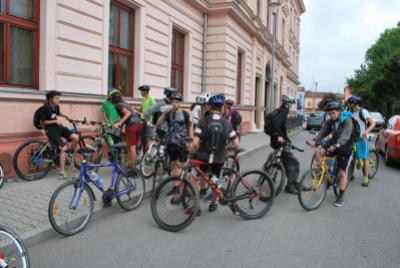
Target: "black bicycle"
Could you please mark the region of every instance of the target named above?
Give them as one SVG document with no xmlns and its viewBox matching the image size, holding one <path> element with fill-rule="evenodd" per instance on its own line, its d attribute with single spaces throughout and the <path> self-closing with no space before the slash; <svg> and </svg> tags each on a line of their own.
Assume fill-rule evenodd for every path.
<svg viewBox="0 0 400 268">
<path fill-rule="evenodd" d="M 274 183 L 275 189 L 275 196 L 278 196 L 282 190 L 286 182 L 286 172 L 282 160 L 282 154 L 284 150 L 296 150 L 300 152 L 304 152 L 304 150 L 299 148 L 295 146 L 290 143 L 288 143 L 283 146 L 269 154 L 267 159 L 262 168 L 262 170 L 268 174 L 271 178 Z"/>
<path fill-rule="evenodd" d="M 16 267 L 29 268 L 30 266 L 30 261 L 28 253 L 23 243 L 21 238 L 12 230 L 6 226 L 0 224 L 0 268 L 12 268 Z"/>
<path fill-rule="evenodd" d="M 0 188 L 2 188 L 5 182 L 5 172 L 2 165 L 1 164 L 0 162 Z"/>
</svg>

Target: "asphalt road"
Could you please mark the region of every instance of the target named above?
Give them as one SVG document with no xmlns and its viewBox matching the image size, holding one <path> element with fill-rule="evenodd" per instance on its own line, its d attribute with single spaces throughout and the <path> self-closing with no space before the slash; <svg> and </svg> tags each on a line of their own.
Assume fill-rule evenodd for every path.
<svg viewBox="0 0 400 268">
<path fill-rule="evenodd" d="M 73 237 L 58 237 L 29 248 L 33 268 L 78 267 L 400 267 L 400 197 L 400 168 L 388 168 L 381 162 L 380 170 L 368 188 L 361 187 L 361 173 L 350 185 L 345 197 L 345 205 L 341 208 L 332 207 L 335 199 L 332 189 L 318 211 L 306 212 L 299 204 L 297 196 L 282 194 L 277 198 L 271 210 L 264 218 L 253 221 L 245 221 L 233 215 L 227 207 L 221 207 L 212 214 L 206 211 L 207 205 L 203 204 L 203 213 L 184 231 L 177 233 L 171 233 L 160 230 L 151 217 L 149 200 L 145 200 L 141 207 L 134 211 L 127 213 L 117 208 L 113 214 L 91 222 L 86 230 Z M 242 169 L 260 167 L 266 158 L 267 150 L 248 158 L 241 162 Z M 301 163 L 301 174 L 304 173 L 310 162 L 312 151 L 308 149 L 305 153 L 295 153 Z M 306 149 L 305 140 L 311 136 L 305 131 L 293 138 L 294 143 Z"/>
</svg>

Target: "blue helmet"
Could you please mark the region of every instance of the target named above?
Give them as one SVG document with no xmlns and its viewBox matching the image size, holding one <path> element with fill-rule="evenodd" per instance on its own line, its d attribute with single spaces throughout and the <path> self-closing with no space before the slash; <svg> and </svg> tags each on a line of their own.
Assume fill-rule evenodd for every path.
<svg viewBox="0 0 400 268">
<path fill-rule="evenodd" d="M 224 95 L 216 95 L 212 96 L 209 100 L 209 104 L 213 106 L 223 106 L 225 103 L 225 99 Z"/>
<path fill-rule="evenodd" d="M 352 104 L 359 104 L 361 102 L 361 98 L 357 96 L 351 96 L 347 101 L 347 103 Z"/>
</svg>

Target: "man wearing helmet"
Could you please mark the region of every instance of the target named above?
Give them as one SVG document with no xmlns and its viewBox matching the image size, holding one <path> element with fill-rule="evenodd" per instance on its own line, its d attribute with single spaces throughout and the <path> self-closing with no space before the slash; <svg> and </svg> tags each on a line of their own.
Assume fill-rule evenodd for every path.
<svg viewBox="0 0 400 268">
<path fill-rule="evenodd" d="M 272 125 L 271 146 L 273 149 L 277 150 L 284 146 L 284 148 L 291 143 L 287 133 L 286 125 L 286 121 L 288 116 L 291 105 L 295 104 L 295 99 L 291 97 L 286 95 L 282 95 L 282 103 L 280 107 L 277 111 L 274 117 L 274 121 Z M 299 175 L 300 170 L 300 166 L 299 162 L 291 151 L 284 149 L 282 155 L 282 161 L 286 171 L 287 175 L 287 184 L 285 188 L 285 192 L 292 194 L 297 194 L 298 186 L 297 180 Z"/>
<path fill-rule="evenodd" d="M 354 169 L 357 161 L 364 161 L 363 169 L 363 173 L 364 177 L 363 179 L 362 186 L 367 187 L 369 184 L 369 162 L 368 158 L 369 154 L 369 133 L 375 128 L 376 124 L 366 109 L 360 107 L 361 98 L 355 96 L 351 96 L 347 101 L 349 107 L 352 113 L 353 118 L 357 121 L 360 127 L 360 132 L 361 136 L 356 138 L 356 142 L 357 152 L 354 158 L 355 158 L 351 166 L 350 173 L 351 174 L 350 179 L 354 179 Z"/>
<path fill-rule="evenodd" d="M 138 87 L 138 91 L 139 90 L 142 97 L 144 98 L 141 103 L 140 112 L 145 115 L 145 119 L 147 123 L 145 129 L 145 137 L 147 145 L 147 149 L 148 148 L 155 138 L 155 133 L 152 126 L 148 124 L 152 122 L 152 116 L 147 113 L 149 109 L 155 105 L 156 103 L 154 98 L 149 95 L 150 87 L 147 85 L 143 85 Z"/>
<path fill-rule="evenodd" d="M 341 105 L 337 102 L 330 102 L 325 105 L 325 110 L 328 114 L 330 118 L 320 131 L 314 142 L 309 142 L 315 146 L 318 146 L 325 137 L 332 133 L 333 134 L 332 145 L 327 150 L 331 153 L 336 153 L 336 164 L 338 169 L 340 194 L 334 204 L 334 206 L 339 207 L 343 206 L 344 202 L 343 198 L 347 185 L 347 172 L 352 158 L 353 148 L 353 123 L 351 117 L 347 117 L 341 116 Z"/>
<path fill-rule="evenodd" d="M 110 99 L 109 93 L 113 91 L 115 89 L 111 87 L 108 91 L 108 98 L 102 103 L 101 108 L 103 120 L 108 124 L 112 124 L 119 119 L 119 116 L 115 108 Z"/>
<path fill-rule="evenodd" d="M 70 150 L 73 150 L 76 146 L 78 142 L 79 138 L 77 134 L 73 134 L 67 127 L 63 126 L 61 122 L 58 117 L 63 117 L 69 121 L 71 120 L 65 115 L 61 113 L 59 105 L 61 93 L 57 91 L 53 90 L 46 93 L 46 101 L 41 112 L 40 119 L 45 128 L 46 134 L 53 145 L 60 149 L 60 165 L 59 176 L 58 176 L 61 180 L 65 178 L 65 173 L 64 175 L 65 168 L 66 152 L 67 148 L 66 144 L 62 138 L 63 138 L 71 142 Z"/>
<path fill-rule="evenodd" d="M 173 93 L 177 92 L 176 88 L 168 87 L 164 89 L 164 92 L 165 98 L 161 100 L 154 105 L 150 108 L 148 110 L 145 114 L 145 118 L 150 118 L 151 116 L 153 117 L 152 120 L 154 125 L 157 124 L 158 119 L 161 115 L 162 114 L 161 109 L 163 106 L 171 104 L 170 97 Z"/>
</svg>

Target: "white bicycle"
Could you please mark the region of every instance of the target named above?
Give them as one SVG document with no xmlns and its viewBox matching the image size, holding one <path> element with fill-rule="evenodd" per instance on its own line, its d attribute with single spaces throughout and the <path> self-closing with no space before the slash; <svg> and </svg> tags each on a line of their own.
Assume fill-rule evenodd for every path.
<svg viewBox="0 0 400 268">
<path fill-rule="evenodd" d="M 0 268 L 18 268 L 16 267 L 29 268 L 30 264 L 29 256 L 23 243 L 20 237 L 13 231 L 9 228 L 3 225 L 0 225 Z"/>
</svg>

